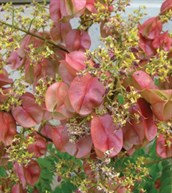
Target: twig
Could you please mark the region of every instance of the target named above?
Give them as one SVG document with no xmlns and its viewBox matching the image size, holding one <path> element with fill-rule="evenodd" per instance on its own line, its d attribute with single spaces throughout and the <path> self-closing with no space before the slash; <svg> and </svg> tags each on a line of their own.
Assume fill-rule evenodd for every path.
<svg viewBox="0 0 172 193">
<path fill-rule="evenodd" d="M 46 38 L 40 36 L 29 31 L 27 31 L 18 27 L 14 25 L 12 25 L 1 20 L 0 19 L 0 23 L 9 27 L 20 31 L 32 36 L 47 42 L 48 43 L 53 46 L 59 48 L 59 49 L 68 53 L 70 52 L 61 46 L 59 45 L 58 45 L 51 41 L 46 39 Z"/>
<path fill-rule="evenodd" d="M 53 142 L 52 139 L 49 138 L 42 134 L 41 132 L 37 131 L 36 133 L 45 139 L 47 140 L 45 141 L 52 142 Z"/>
</svg>

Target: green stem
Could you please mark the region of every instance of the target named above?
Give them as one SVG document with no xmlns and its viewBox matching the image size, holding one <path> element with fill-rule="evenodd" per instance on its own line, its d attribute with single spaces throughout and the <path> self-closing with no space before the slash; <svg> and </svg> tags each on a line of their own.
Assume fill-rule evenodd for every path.
<svg viewBox="0 0 172 193">
<path fill-rule="evenodd" d="M 14 24 L 14 7 L 12 10 L 12 27 Z"/>
<path fill-rule="evenodd" d="M 35 18 L 34 17 L 31 21 L 27 31 L 30 32 L 31 27 L 33 22 Z"/>
<path fill-rule="evenodd" d="M 51 45 L 58 48 L 59 49 L 68 53 L 69 51 L 62 47 L 63 46 L 58 45 L 51 41 L 46 39 L 46 38 L 40 36 L 29 31 L 27 31 L 16 26 L 5 22 L 1 20 L 0 19 L 0 24 L 2 24 L 14 29 L 18 30 L 32 36 L 44 41 L 45 41 Z"/>
<path fill-rule="evenodd" d="M 172 160 L 172 157 L 166 157 L 168 158 L 159 159 L 161 160 L 156 160 L 149 162 L 148 162 L 143 165 L 151 165 L 156 163 L 161 162 L 165 160 Z"/>
</svg>

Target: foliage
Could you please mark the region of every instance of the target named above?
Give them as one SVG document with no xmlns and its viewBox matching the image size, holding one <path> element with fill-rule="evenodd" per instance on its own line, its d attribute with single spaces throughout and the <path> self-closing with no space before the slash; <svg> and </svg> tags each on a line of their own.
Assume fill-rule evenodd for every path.
<svg viewBox="0 0 172 193">
<path fill-rule="evenodd" d="M 0 192 L 5 193 L 81 193 L 163 193 L 172 192 L 172 86 L 172 36 L 170 32 L 165 30 L 165 24 L 171 21 L 172 15 L 172 0 L 166 0 L 162 3 L 159 14 L 140 23 L 145 14 L 143 9 L 139 9 L 123 18 L 123 13 L 127 14 L 126 7 L 131 5 L 129 0 L 50 0 L 49 6 L 45 0 L 42 4 L 35 1 L 30 5 L 16 7 L 12 3 L 2 4 L 0 11 L 0 126 Z M 100 39 L 102 44 L 94 50 L 90 49 L 92 43 L 89 32 L 93 24 L 97 24 L 100 28 Z M 75 29 L 71 24 L 73 19 L 77 19 L 78 24 Z M 30 15 L 26 15 L 29 11 Z"/>
</svg>

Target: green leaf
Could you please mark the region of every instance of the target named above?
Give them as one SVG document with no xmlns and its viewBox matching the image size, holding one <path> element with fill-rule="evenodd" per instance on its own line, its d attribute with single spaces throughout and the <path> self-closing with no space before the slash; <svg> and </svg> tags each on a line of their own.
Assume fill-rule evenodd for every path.
<svg viewBox="0 0 172 193">
<path fill-rule="evenodd" d="M 160 179 L 161 173 L 161 168 L 159 164 L 151 164 L 153 165 L 149 166 L 149 173 L 151 176 L 152 180 L 156 181 L 159 177 Z"/>
<path fill-rule="evenodd" d="M 163 173 L 165 173 L 171 171 L 172 174 L 172 164 L 170 164 L 167 162 L 164 166 L 164 162 L 163 165 Z"/>
<path fill-rule="evenodd" d="M 63 181 L 61 185 L 62 186 L 57 187 L 53 193 L 73 193 L 77 188 L 77 187 L 73 185 L 73 184 L 68 181 Z"/>
<path fill-rule="evenodd" d="M 160 82 L 159 81 L 159 77 L 155 77 L 154 80 L 154 84 L 157 86 L 159 86 Z"/>
<path fill-rule="evenodd" d="M 149 193 L 159 193 L 158 190 L 157 190 L 154 188 L 150 190 Z"/>
<path fill-rule="evenodd" d="M 56 161 L 55 163 L 54 157 L 48 156 L 46 157 L 40 158 L 39 157 L 38 162 L 41 168 L 41 172 L 39 180 L 37 184 L 36 183 L 37 190 L 38 188 L 40 192 L 51 191 L 51 184 L 53 180 L 55 172 L 55 167 Z"/>
<path fill-rule="evenodd" d="M 162 167 L 163 167 L 162 172 L 161 179 L 160 177 L 161 182 L 160 193 L 172 193 L 172 161 L 170 160 L 166 160 L 162 162 Z"/>
<path fill-rule="evenodd" d="M 125 102 L 125 100 L 122 94 L 120 92 L 117 96 L 118 101 L 120 105 L 124 104 Z"/>
<path fill-rule="evenodd" d="M 159 159 L 158 155 L 157 157 L 156 148 L 156 139 L 154 139 L 149 145 L 149 155 L 154 161 L 156 158 Z"/>
<path fill-rule="evenodd" d="M 161 188 L 159 193 L 172 193 L 172 184 L 167 186 L 164 187 L 164 186 Z"/>
<path fill-rule="evenodd" d="M 161 186 L 163 186 L 172 185 L 172 175 L 169 177 L 167 177 L 161 180 Z"/>
<path fill-rule="evenodd" d="M 6 171 L 4 167 L 0 167 L 0 177 L 5 177 L 6 175 Z"/>
</svg>

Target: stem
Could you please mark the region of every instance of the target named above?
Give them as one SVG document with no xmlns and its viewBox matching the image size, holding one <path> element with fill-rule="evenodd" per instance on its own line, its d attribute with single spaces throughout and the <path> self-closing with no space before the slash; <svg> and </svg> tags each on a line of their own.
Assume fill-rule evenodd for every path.
<svg viewBox="0 0 172 193">
<path fill-rule="evenodd" d="M 12 27 L 14 24 L 14 7 L 12 10 Z"/>
<path fill-rule="evenodd" d="M 170 160 L 171 159 L 172 161 L 172 157 L 169 157 L 165 158 L 158 160 L 153 161 L 145 163 L 144 165 L 151 165 L 156 163 L 161 162 L 165 160 Z"/>
<path fill-rule="evenodd" d="M 53 46 L 59 48 L 59 49 L 68 53 L 70 52 L 61 46 L 59 45 L 58 45 L 51 41 L 46 39 L 46 38 L 40 36 L 29 31 L 27 31 L 18 27 L 14 25 L 12 25 L 1 20 L 0 19 L 0 23 L 9 27 L 20 31 L 32 36 L 47 42 L 48 43 Z"/>
<path fill-rule="evenodd" d="M 36 133 L 45 139 L 47 140 L 45 141 L 52 142 L 53 142 L 52 139 L 49 138 L 45 136 L 41 133 L 38 131 Z"/>
<path fill-rule="evenodd" d="M 30 23 L 28 30 L 29 33 L 33 22 L 35 18 L 33 18 Z"/>
</svg>

